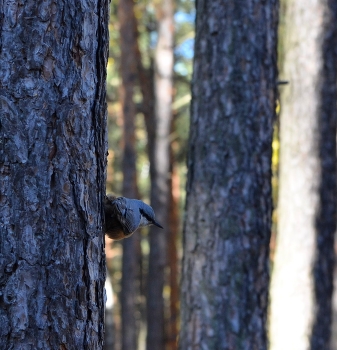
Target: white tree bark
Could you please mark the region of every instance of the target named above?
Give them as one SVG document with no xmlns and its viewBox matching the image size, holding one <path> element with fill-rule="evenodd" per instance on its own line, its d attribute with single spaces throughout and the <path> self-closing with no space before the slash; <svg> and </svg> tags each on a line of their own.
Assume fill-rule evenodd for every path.
<svg viewBox="0 0 337 350">
<path fill-rule="evenodd" d="M 335 169 L 336 145 L 335 141 L 336 121 L 336 59 L 334 51 L 336 46 L 336 10 L 328 2 L 316 0 L 309 1 L 292 0 L 286 2 L 284 33 L 284 65 L 281 77 L 291 82 L 288 86 L 282 87 L 280 133 L 281 144 L 280 153 L 280 184 L 278 210 L 278 232 L 275 258 L 271 289 L 271 303 L 270 334 L 272 350 L 328 349 L 331 313 L 332 272 L 333 266 L 333 236 L 335 228 Z"/>
</svg>

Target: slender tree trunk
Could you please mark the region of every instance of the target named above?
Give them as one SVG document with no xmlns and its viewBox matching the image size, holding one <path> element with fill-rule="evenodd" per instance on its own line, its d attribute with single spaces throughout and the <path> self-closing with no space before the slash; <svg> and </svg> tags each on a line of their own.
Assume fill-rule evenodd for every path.
<svg viewBox="0 0 337 350">
<path fill-rule="evenodd" d="M 336 87 L 337 1 L 287 1 L 286 12 L 283 77 L 290 81 L 289 86 L 283 88 L 281 98 L 281 119 L 280 188 L 278 210 L 279 223 L 271 296 L 271 349 L 329 349 L 331 314 L 331 303 L 334 257 L 334 235 L 336 223 Z"/>
<path fill-rule="evenodd" d="M 120 26 L 121 60 L 120 59 L 122 81 L 121 92 L 121 97 L 124 126 L 124 138 L 123 166 L 123 196 L 130 198 L 138 198 L 137 180 L 136 171 L 136 153 L 135 146 L 136 142 L 135 127 L 136 108 L 133 98 L 137 75 L 137 70 L 136 51 L 137 43 L 136 20 L 134 14 L 134 4 L 133 0 L 119 0 L 118 10 L 118 14 Z M 121 296 L 122 320 L 122 350 L 133 350 L 137 349 L 137 340 L 138 326 L 136 321 L 137 307 L 137 290 L 139 293 L 139 286 L 137 279 L 139 276 L 139 248 L 139 233 L 123 241 L 122 277 Z"/>
<path fill-rule="evenodd" d="M 197 0 L 197 10 L 194 68 L 192 87 L 192 99 L 188 161 L 188 173 L 186 215 L 184 224 L 181 316 L 180 349 L 226 349 L 230 350 L 249 349 L 263 350 L 267 348 L 266 320 L 267 316 L 269 272 L 269 246 L 272 204 L 271 193 L 271 148 L 276 95 L 277 61 L 276 49 L 278 2 L 274 0 L 264 2 L 227 0 Z"/>
<path fill-rule="evenodd" d="M 106 139 L 106 117 L 105 84 L 108 41 L 108 1 L 67 1 L 59 2 L 27 0 L 23 2 L 3 2 L 0 6 L 0 183 L 0 258 L 1 262 L 0 349 L 102 349 L 104 334 L 104 295 L 105 265 L 103 235 L 103 197 L 105 193 Z"/>
<path fill-rule="evenodd" d="M 166 262 L 169 202 L 169 189 L 168 185 L 169 173 L 169 153 L 170 143 L 169 138 L 172 113 L 171 109 L 172 101 L 173 79 L 172 80 L 173 68 L 173 0 L 164 0 L 156 6 L 156 13 L 158 24 L 158 40 L 155 55 L 155 78 L 154 82 L 155 90 L 155 118 L 153 122 L 154 130 L 154 134 L 149 136 L 153 138 L 151 142 L 153 147 L 150 153 L 151 193 L 151 205 L 155 209 L 157 220 L 164 226 L 164 230 L 152 225 L 150 231 L 150 246 L 147 303 L 147 350 L 159 350 L 164 348 L 164 313 L 163 290 L 165 278 L 165 270 Z"/>
<path fill-rule="evenodd" d="M 179 275 L 178 268 L 178 250 L 177 246 L 179 227 L 179 177 L 173 154 L 172 144 L 171 146 L 170 164 L 171 174 L 169 185 L 170 189 L 169 225 L 168 242 L 168 258 L 169 276 L 170 296 L 169 319 L 168 325 L 167 348 L 169 350 L 173 350 L 177 349 L 178 328 L 179 308 L 179 290 L 178 279 Z"/>
</svg>

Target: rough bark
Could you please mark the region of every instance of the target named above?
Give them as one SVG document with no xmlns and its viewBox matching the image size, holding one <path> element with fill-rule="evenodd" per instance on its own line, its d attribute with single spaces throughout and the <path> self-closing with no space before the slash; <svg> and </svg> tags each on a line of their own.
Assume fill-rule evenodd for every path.
<svg viewBox="0 0 337 350">
<path fill-rule="evenodd" d="M 271 349 L 329 349 L 331 314 L 331 303 L 334 257 L 334 235 L 336 224 L 336 87 L 337 1 L 287 1 L 285 17 L 284 62 L 282 76 L 291 82 L 289 86 L 282 88 L 281 102 L 280 157 L 280 187 L 278 209 L 278 233 L 271 293 Z"/>
<path fill-rule="evenodd" d="M 169 191 L 168 183 L 169 175 L 169 151 L 170 143 L 169 138 L 172 113 L 171 109 L 172 99 L 173 81 L 172 77 L 173 71 L 173 5 L 172 0 L 164 0 L 156 6 L 156 12 L 158 27 L 158 40 L 155 52 L 154 64 L 155 72 L 154 78 L 155 106 L 152 134 L 150 134 L 152 148 L 150 152 L 151 200 L 151 206 L 155 209 L 157 221 L 163 225 L 164 230 L 152 225 L 149 232 L 150 239 L 150 246 L 148 280 L 147 309 L 147 350 L 156 350 L 163 349 L 164 345 L 164 311 L 163 290 L 165 278 L 165 268 L 167 261 L 167 239 L 168 225 Z"/>
<path fill-rule="evenodd" d="M 0 222 L 1 297 L 0 308 L 0 349 L 103 349 L 104 299 L 103 293 L 105 274 L 104 246 L 102 230 L 103 218 L 103 197 L 105 193 L 106 139 L 106 115 L 105 86 L 108 34 L 108 1 L 67 1 L 61 2 L 28 0 L 24 2 L 2 1 L 0 8 L 0 188 L 1 195 Z"/>
<path fill-rule="evenodd" d="M 262 350 L 267 348 L 267 338 L 265 325 L 267 316 L 269 269 L 268 263 L 272 205 L 271 192 L 271 149 L 275 103 L 277 70 L 276 65 L 276 49 L 278 2 L 273 0 L 263 2 L 227 0 L 197 0 L 196 31 L 188 164 L 187 199 L 183 238 L 183 260 L 181 300 L 181 327 L 179 348 L 183 350 L 196 349 L 255 349 Z"/>
<path fill-rule="evenodd" d="M 134 4 L 133 0 L 120 0 L 118 4 L 118 14 L 120 26 L 120 40 L 121 46 L 120 69 L 122 83 L 121 88 L 121 100 L 123 119 L 123 162 L 122 166 L 123 174 L 123 195 L 128 198 L 138 198 L 137 180 L 136 171 L 136 152 L 135 148 L 136 142 L 135 128 L 136 106 L 133 99 L 137 75 L 137 69 L 136 50 L 137 44 L 136 19 L 134 15 Z M 122 276 L 121 290 L 122 330 L 122 350 L 133 350 L 137 348 L 137 333 L 138 328 L 136 320 L 137 301 L 137 278 L 139 275 L 139 251 L 138 247 L 140 238 L 138 233 L 123 241 Z"/>
</svg>

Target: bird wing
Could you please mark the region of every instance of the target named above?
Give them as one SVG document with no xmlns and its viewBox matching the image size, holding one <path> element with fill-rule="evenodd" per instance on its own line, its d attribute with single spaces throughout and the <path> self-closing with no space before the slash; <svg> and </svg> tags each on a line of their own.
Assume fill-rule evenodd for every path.
<svg viewBox="0 0 337 350">
<path fill-rule="evenodd" d="M 122 226 L 123 230 L 126 235 L 133 233 L 139 226 L 141 219 L 139 209 L 137 205 L 136 206 L 133 199 L 127 199 L 123 197 L 116 198 L 111 204 L 113 208 L 113 213 L 116 217 Z"/>
</svg>

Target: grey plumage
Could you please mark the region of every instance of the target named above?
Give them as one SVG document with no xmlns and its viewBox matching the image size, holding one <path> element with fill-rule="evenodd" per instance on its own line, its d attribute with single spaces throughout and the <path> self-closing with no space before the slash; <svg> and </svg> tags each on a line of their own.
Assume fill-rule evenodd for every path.
<svg viewBox="0 0 337 350">
<path fill-rule="evenodd" d="M 148 205 L 140 200 L 121 197 L 115 197 L 112 195 L 107 195 L 105 201 L 105 223 L 106 221 L 105 233 L 112 239 L 118 240 L 129 236 L 135 232 L 140 227 L 152 225 L 155 225 L 161 228 L 163 227 L 155 221 L 155 214 L 151 206 Z"/>
</svg>

